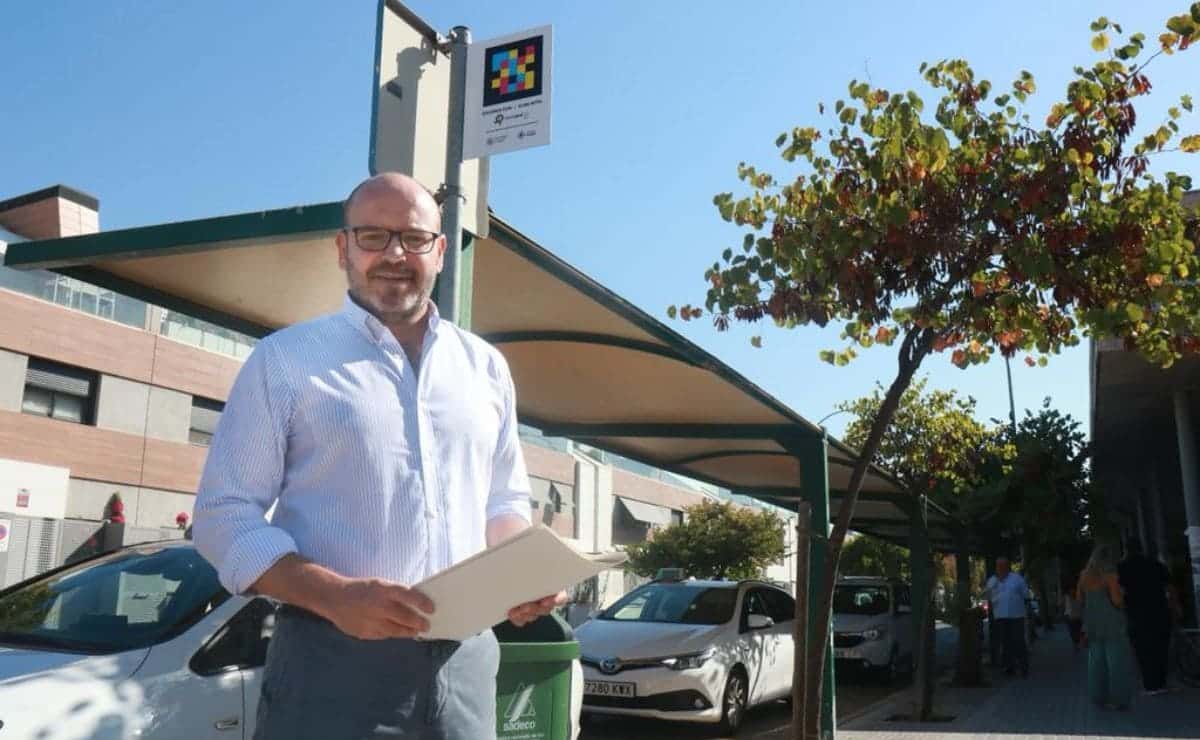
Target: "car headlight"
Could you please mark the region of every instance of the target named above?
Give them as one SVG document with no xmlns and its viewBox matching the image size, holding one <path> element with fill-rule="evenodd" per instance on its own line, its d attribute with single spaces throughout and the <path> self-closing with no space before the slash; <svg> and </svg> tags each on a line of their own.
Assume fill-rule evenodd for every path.
<svg viewBox="0 0 1200 740">
<path fill-rule="evenodd" d="M 714 649 L 709 649 L 702 652 L 664 658 L 662 664 L 674 670 L 686 670 L 699 668 L 714 655 Z"/>
<path fill-rule="evenodd" d="M 864 630 L 861 635 L 865 641 L 876 641 L 884 638 L 887 634 L 887 629 L 883 627 Z"/>
</svg>

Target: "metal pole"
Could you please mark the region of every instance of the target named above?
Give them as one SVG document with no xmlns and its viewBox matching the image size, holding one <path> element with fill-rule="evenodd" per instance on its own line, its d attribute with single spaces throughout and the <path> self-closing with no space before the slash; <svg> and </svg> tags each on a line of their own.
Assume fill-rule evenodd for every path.
<svg viewBox="0 0 1200 740">
<path fill-rule="evenodd" d="M 802 740 L 805 736 L 808 689 L 807 684 L 808 673 L 807 668 L 809 627 L 810 538 L 811 516 L 811 504 L 806 501 L 799 501 L 797 509 L 796 577 L 795 595 L 797 599 L 793 624 L 794 655 L 792 700 L 793 704 L 792 722 L 794 739 Z"/>
<path fill-rule="evenodd" d="M 1005 357 L 1008 391 L 1010 403 L 1010 419 L 1012 428 L 1012 432 L 1015 438 L 1017 431 L 1017 424 L 1015 410 L 1015 405 L 1013 391 L 1013 384 L 1012 380 L 1010 359 Z"/>
<path fill-rule="evenodd" d="M 1188 395 L 1184 390 L 1174 392 L 1173 400 L 1186 520 L 1187 527 L 1185 533 L 1188 538 L 1193 579 L 1193 596 L 1197 615 L 1200 620 L 1200 461 L 1197 454 L 1197 438 Z"/>
<path fill-rule="evenodd" d="M 810 636 L 830 623 L 831 615 L 829 611 L 820 614 L 818 607 L 822 600 L 826 570 L 830 566 L 828 544 L 830 515 L 828 465 L 828 437 L 823 431 L 819 438 L 804 437 L 794 450 L 801 465 L 803 493 L 811 508 L 809 536 L 810 540 L 808 570 L 810 574 L 808 590 L 806 594 Z M 820 725 L 814 732 L 820 740 L 836 740 L 836 710 L 834 660 L 832 648 L 832 630 L 828 629 L 825 643 L 819 646 L 813 639 L 808 641 L 812 654 L 825 653 L 820 673 L 809 673 L 806 677 L 810 693 L 815 690 L 812 682 L 818 682 L 821 690 L 814 703 L 806 703 L 806 722 L 811 727 L 815 717 L 820 716 Z"/>
<path fill-rule="evenodd" d="M 446 153 L 445 198 L 443 209 L 443 225 L 446 238 L 446 248 L 437 301 L 440 315 L 454 323 L 459 320 L 459 301 L 461 274 L 462 224 L 461 212 L 464 200 L 462 181 L 464 118 L 468 56 L 471 34 L 469 28 L 457 25 L 450 32 L 451 77 L 449 98 Z"/>
</svg>

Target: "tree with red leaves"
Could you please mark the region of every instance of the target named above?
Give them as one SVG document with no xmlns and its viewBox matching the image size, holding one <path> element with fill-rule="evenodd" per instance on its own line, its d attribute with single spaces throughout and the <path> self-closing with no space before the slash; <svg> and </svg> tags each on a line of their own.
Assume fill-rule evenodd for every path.
<svg viewBox="0 0 1200 740">
<path fill-rule="evenodd" d="M 843 348 L 822 352 L 823 360 L 844 366 L 859 350 L 878 344 L 898 347 L 898 370 L 871 425 L 830 538 L 820 606 L 808 657 L 807 736 L 818 735 L 822 669 L 828 644 L 829 611 L 841 551 L 864 476 L 918 367 L 932 353 L 946 353 L 960 369 L 988 361 L 995 353 L 1037 364 L 1087 336 L 1117 338 L 1163 367 L 1200 347 L 1197 229 L 1180 202 L 1191 180 L 1171 172 L 1158 179 L 1150 171 L 1151 156 L 1172 146 L 1186 152 L 1200 151 L 1200 136 L 1179 136 L 1179 120 L 1193 105 L 1185 95 L 1159 128 L 1135 141 L 1136 103 L 1152 90 L 1146 66 L 1158 56 L 1179 53 L 1200 40 L 1200 2 L 1186 13 L 1170 18 L 1150 59 L 1139 61 L 1148 44 L 1143 33 L 1126 36 L 1120 26 L 1103 17 L 1092 24 L 1092 46 L 1102 57 L 1089 68 L 1080 68 L 1044 122 L 1034 121 L 1023 107 L 1036 90 L 1033 76 L 1025 71 L 1000 95 L 962 59 L 921 66 L 924 79 L 940 98 L 931 113 L 917 92 L 896 93 L 851 81 L 848 101 L 836 101 L 833 128 L 797 127 L 776 140 L 785 161 L 804 164 L 800 173 L 783 180 L 744 164 L 737 171 L 751 193 L 738 199 L 726 192 L 713 199 L 724 220 L 749 228 L 740 251 L 729 249 L 704 275 L 709 285 L 705 307 L 670 307 L 667 314 L 693 321 L 709 311 L 717 328 L 769 319 L 784 328 L 844 321 Z"/>
</svg>

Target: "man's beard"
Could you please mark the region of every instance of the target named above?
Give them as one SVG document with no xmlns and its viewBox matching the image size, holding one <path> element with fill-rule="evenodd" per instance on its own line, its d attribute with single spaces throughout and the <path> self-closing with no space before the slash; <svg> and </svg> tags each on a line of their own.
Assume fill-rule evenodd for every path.
<svg viewBox="0 0 1200 740">
<path fill-rule="evenodd" d="M 357 304 L 385 325 L 407 323 L 418 317 L 425 311 L 432 292 L 432 279 L 427 286 L 418 282 L 418 273 L 408 271 L 412 276 L 411 290 L 403 290 L 398 286 L 391 287 L 387 292 L 395 291 L 400 294 L 399 300 L 386 307 L 376 301 L 369 289 L 371 278 L 369 274 L 360 281 L 355 277 L 348 264 L 346 271 L 350 294 Z"/>
</svg>

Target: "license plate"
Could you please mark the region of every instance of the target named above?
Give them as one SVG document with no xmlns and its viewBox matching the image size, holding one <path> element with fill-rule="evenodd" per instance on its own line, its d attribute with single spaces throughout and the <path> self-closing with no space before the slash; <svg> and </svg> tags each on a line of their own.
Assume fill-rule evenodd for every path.
<svg viewBox="0 0 1200 740">
<path fill-rule="evenodd" d="M 584 693 L 597 696 L 607 696 L 633 698 L 636 697 L 636 684 L 632 683 L 616 682 L 592 681 L 585 681 L 584 688 Z"/>
<path fill-rule="evenodd" d="M 846 648 L 834 648 L 834 658 L 846 658 L 853 657 L 853 650 Z"/>
</svg>

